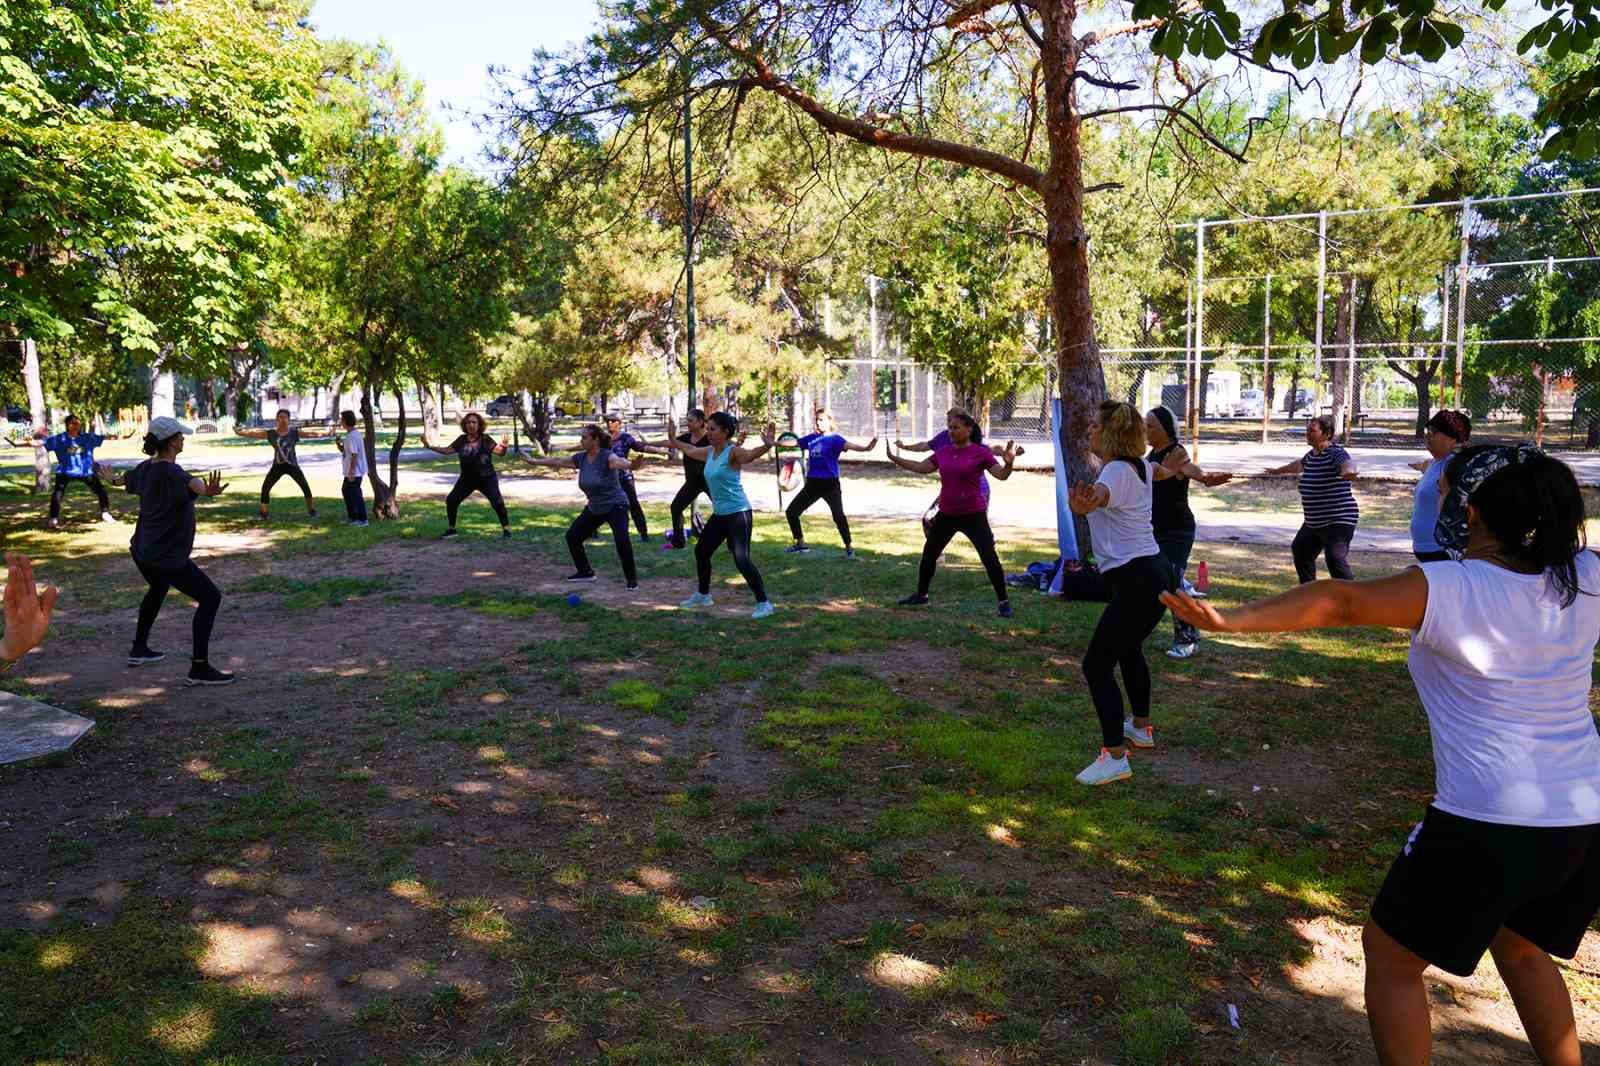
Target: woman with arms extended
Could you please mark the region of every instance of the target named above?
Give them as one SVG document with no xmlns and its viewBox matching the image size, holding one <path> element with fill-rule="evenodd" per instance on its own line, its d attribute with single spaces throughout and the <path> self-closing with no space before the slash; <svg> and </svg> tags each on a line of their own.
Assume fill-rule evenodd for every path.
<svg viewBox="0 0 1600 1066">
<path fill-rule="evenodd" d="M 1174 414 L 1163 405 L 1149 411 L 1145 417 L 1145 428 L 1150 451 L 1147 457 L 1150 462 L 1165 469 L 1171 476 L 1156 478 L 1151 487 L 1151 516 L 1155 540 L 1161 554 L 1174 571 L 1177 585 L 1181 586 L 1196 535 L 1196 521 L 1187 499 L 1191 479 L 1211 487 L 1226 483 L 1232 475 L 1221 473 L 1208 475 L 1192 462 L 1184 446 L 1180 443 Z M 1197 650 L 1198 632 L 1186 623 L 1175 619 L 1174 640 L 1166 654 L 1173 659 L 1188 659 Z"/>
<path fill-rule="evenodd" d="M 224 685 L 234 682 L 234 674 L 214 669 L 209 663 L 209 638 L 223 597 L 213 582 L 191 559 L 196 523 L 194 498 L 220 495 L 226 488 L 216 470 L 203 480 L 192 476 L 176 463 L 190 429 L 170 417 L 152 419 L 142 450 L 151 457 L 126 473 L 122 481 L 127 491 L 140 497 L 140 512 L 130 547 L 135 564 L 149 586 L 140 606 L 135 636 L 127 658 L 128 665 L 143 665 L 163 660 L 165 653 L 151 649 L 148 642 L 155 621 L 171 587 L 193 598 L 197 604 L 192 626 L 193 642 L 192 661 L 186 685 Z"/>
<path fill-rule="evenodd" d="M 1404 844 L 1373 904 L 1364 933 L 1366 1007 L 1379 1061 L 1384 1066 L 1421 1066 L 1430 1059 L 1431 1027 L 1423 971 L 1431 964 L 1456 975 L 1470 976 L 1486 950 L 1495 960 L 1533 1049 L 1545 1066 L 1580 1066 L 1581 1052 L 1569 995 L 1551 955 L 1572 959 L 1600 904 L 1600 740 L 1589 705 L 1595 647 L 1600 631 L 1600 559 L 1583 547 L 1584 501 L 1570 468 L 1532 447 L 1473 446 L 1450 457 L 1443 474 L 1438 543 L 1462 558 L 1418 564 L 1395 576 L 1366 582 L 1320 581 L 1227 612 L 1171 592 L 1162 597 L 1175 613 L 1203 629 L 1221 632 L 1276 632 L 1363 625 L 1412 630 L 1409 669 L 1431 730 L 1436 778 L 1435 798 Z"/>
<path fill-rule="evenodd" d="M 966 536 L 977 551 L 997 597 L 999 617 L 1013 617 L 1003 571 L 987 516 L 988 495 L 983 482 L 986 472 L 1006 481 L 1012 473 L 1016 451 L 1009 441 L 998 462 L 990 448 L 983 444 L 976 421 L 964 412 L 953 410 L 950 416 L 950 444 L 934 450 L 928 460 L 912 461 L 896 455 L 892 446 L 885 445 L 888 458 L 899 467 L 915 473 L 939 473 L 941 486 L 937 512 L 930 521 L 920 563 L 917 592 L 899 601 L 900 606 L 922 606 L 929 603 L 929 590 L 940 556 L 958 531 Z"/>
<path fill-rule="evenodd" d="M 871 451 L 878 441 L 875 436 L 865 445 L 853 444 L 837 432 L 837 423 L 833 415 L 825 409 L 815 411 L 815 431 L 800 438 L 797 445 L 808 452 L 804 485 L 786 510 L 786 517 L 795 543 L 784 551 L 791 554 L 812 551 L 805 540 L 800 521 L 802 515 L 819 500 L 826 501 L 842 540 L 846 558 L 855 559 L 847 517 L 843 508 L 840 480 L 839 457 L 845 451 Z"/>
<path fill-rule="evenodd" d="M 467 412 L 460 421 L 461 434 L 447 447 L 437 447 L 423 437 L 423 446 L 441 455 L 455 454 L 459 457 L 460 471 L 457 481 L 447 497 L 447 528 L 440 539 L 455 537 L 459 505 L 474 491 L 480 491 L 491 505 L 502 526 L 502 537 L 508 540 L 511 536 L 507 511 L 499 487 L 493 457 L 504 453 L 508 449 L 504 443 L 498 443 L 486 433 L 484 421 L 477 412 Z"/>
<path fill-rule="evenodd" d="M 1357 466 L 1346 450 L 1333 440 L 1333 421 L 1324 415 L 1308 419 L 1305 435 L 1309 449 L 1303 457 L 1285 465 L 1265 471 L 1266 476 L 1297 475 L 1303 511 L 1303 524 L 1293 540 L 1291 550 L 1299 581 L 1305 583 L 1316 580 L 1316 559 L 1324 553 L 1330 577 L 1352 581 L 1353 574 L 1347 559 L 1359 517 L 1359 509 L 1349 483 L 1358 476 Z"/>
<path fill-rule="evenodd" d="M 737 421 L 726 412 L 718 411 L 708 417 L 706 423 L 707 445 L 702 447 L 680 441 L 678 448 L 685 456 L 704 463 L 704 473 L 713 506 L 713 515 L 702 530 L 694 552 L 697 571 L 697 591 L 680 605 L 684 607 L 710 606 L 711 561 L 717 549 L 726 541 L 738 568 L 757 600 L 752 617 L 758 619 L 770 616 L 774 611 L 760 574 L 749 555 L 753 530 L 753 512 L 741 484 L 741 470 L 771 449 L 775 439 L 775 427 L 769 423 L 764 430 L 760 447 L 744 448 L 732 443 L 738 428 Z"/>
<path fill-rule="evenodd" d="M 631 542 L 628 534 L 629 498 L 619 480 L 620 472 L 630 467 L 630 461 L 613 453 L 610 436 L 597 425 L 586 425 L 579 434 L 582 450 L 569 457 L 522 458 L 530 465 L 562 469 L 577 468 L 579 486 L 589 501 L 584 509 L 573 521 L 566 532 L 566 540 L 576 571 L 566 579 L 570 582 L 593 582 L 598 579 L 587 558 L 583 542 L 602 525 L 610 525 L 629 592 L 639 588 Z"/>
<path fill-rule="evenodd" d="M 669 548 L 682 550 L 686 545 L 684 515 L 693 505 L 699 495 L 708 491 L 704 475 L 704 463 L 683 453 L 684 482 L 672 500 L 670 507 L 673 531 L 666 543 Z M 658 442 L 643 442 L 638 450 L 666 454 L 679 449 L 679 444 L 689 444 L 701 449 L 708 443 L 705 432 L 706 415 L 700 408 L 694 408 L 687 413 L 684 433 L 672 436 L 669 430 L 668 438 Z"/>
<path fill-rule="evenodd" d="M 295 427 L 291 425 L 290 413 L 286 408 L 276 411 L 274 426 L 266 428 L 238 428 L 235 433 L 240 437 L 265 439 L 273 448 L 273 461 L 260 491 L 259 514 L 263 520 L 268 520 L 270 495 L 273 488 L 282 477 L 287 476 L 301 489 L 309 518 L 317 516 L 315 501 L 310 487 L 297 458 L 297 445 L 301 439 L 332 435 L 334 431 L 330 428 Z"/>
</svg>

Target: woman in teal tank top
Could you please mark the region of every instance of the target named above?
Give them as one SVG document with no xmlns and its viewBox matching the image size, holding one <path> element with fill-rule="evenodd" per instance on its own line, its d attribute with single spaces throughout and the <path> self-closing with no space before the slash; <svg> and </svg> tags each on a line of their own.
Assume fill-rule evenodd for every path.
<svg viewBox="0 0 1600 1066">
<path fill-rule="evenodd" d="M 704 462 L 704 476 L 713 505 L 713 515 L 704 528 L 695 549 L 698 585 L 695 593 L 680 605 L 686 607 L 710 606 L 713 602 L 710 592 L 711 560 L 718 548 L 726 541 L 737 568 L 755 595 L 756 603 L 752 618 L 764 618 L 773 613 L 761 576 L 749 556 L 753 526 L 753 513 L 741 483 L 741 470 L 771 449 L 775 440 L 775 426 L 769 423 L 763 431 L 761 446 L 754 448 L 739 447 L 732 442 L 737 430 L 737 421 L 725 412 L 716 412 L 707 419 L 705 430 L 708 444 L 703 447 L 681 442 L 676 447 L 689 459 Z"/>
</svg>

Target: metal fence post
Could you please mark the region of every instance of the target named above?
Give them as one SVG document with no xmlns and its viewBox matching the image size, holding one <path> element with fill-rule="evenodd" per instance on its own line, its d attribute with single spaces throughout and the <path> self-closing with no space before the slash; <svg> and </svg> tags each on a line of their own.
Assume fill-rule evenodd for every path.
<svg viewBox="0 0 1600 1066">
<path fill-rule="evenodd" d="M 1469 274 L 1469 265 L 1472 197 L 1465 197 L 1462 202 L 1460 228 L 1460 250 L 1457 270 L 1456 333 L 1456 346 L 1454 376 L 1454 407 L 1462 410 L 1463 371 Z"/>
<path fill-rule="evenodd" d="M 1198 222 L 1196 230 L 1196 273 L 1191 360 L 1186 391 L 1188 395 L 1190 451 L 1198 457 L 1199 422 L 1203 407 L 1203 398 L 1198 395 L 1200 368 L 1203 357 L 1204 285 L 1205 269 L 1204 248 L 1206 223 L 1203 219 Z"/>
<path fill-rule="evenodd" d="M 1262 352 L 1262 360 L 1263 374 L 1260 389 L 1263 407 L 1261 433 L 1261 444 L 1269 443 L 1270 398 L 1268 384 L 1270 372 L 1271 310 L 1272 276 L 1270 271 L 1266 276 L 1264 299 L 1264 328 Z"/>
<path fill-rule="evenodd" d="M 1349 325 L 1346 376 L 1344 391 L 1342 442 L 1348 444 L 1350 439 L 1351 427 L 1354 417 L 1353 399 L 1354 393 L 1354 378 L 1357 366 L 1356 360 L 1357 306 L 1358 279 L 1352 273 L 1350 282 Z"/>
<path fill-rule="evenodd" d="M 1320 382 L 1323 354 L 1327 235 L 1327 211 L 1318 211 L 1318 255 L 1317 304 L 1315 328 L 1315 365 L 1313 381 L 1314 392 L 1320 391 Z M 1289 403 L 1290 408 L 1296 406 L 1297 397 L 1290 396 Z M 1318 414 L 1317 401 L 1314 397 L 1312 415 Z"/>
</svg>

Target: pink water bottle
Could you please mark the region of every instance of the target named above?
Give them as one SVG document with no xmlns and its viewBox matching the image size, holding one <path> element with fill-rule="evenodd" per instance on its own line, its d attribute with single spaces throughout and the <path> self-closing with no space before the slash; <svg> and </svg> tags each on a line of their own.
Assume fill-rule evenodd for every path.
<svg viewBox="0 0 1600 1066">
<path fill-rule="evenodd" d="M 1206 561 L 1201 561 L 1198 565 L 1195 587 L 1201 594 L 1209 594 L 1209 575 Z"/>
</svg>

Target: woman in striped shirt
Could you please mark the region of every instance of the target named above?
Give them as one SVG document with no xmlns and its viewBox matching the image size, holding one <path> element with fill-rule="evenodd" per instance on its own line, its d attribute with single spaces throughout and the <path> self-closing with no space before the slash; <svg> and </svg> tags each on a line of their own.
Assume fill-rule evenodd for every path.
<svg viewBox="0 0 1600 1066">
<path fill-rule="evenodd" d="M 1293 540 L 1291 549 L 1299 581 L 1303 584 L 1316 581 L 1316 557 L 1325 554 L 1329 574 L 1333 579 L 1354 580 L 1348 561 L 1348 553 L 1359 517 L 1359 510 L 1350 484 L 1358 475 L 1357 466 L 1346 450 L 1333 440 L 1333 423 L 1327 416 L 1316 416 L 1307 421 L 1306 439 L 1310 449 L 1302 458 L 1265 472 L 1269 475 L 1297 474 L 1304 516 L 1303 525 Z"/>
</svg>

